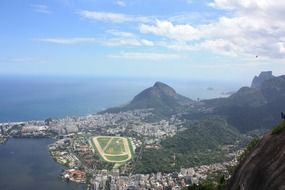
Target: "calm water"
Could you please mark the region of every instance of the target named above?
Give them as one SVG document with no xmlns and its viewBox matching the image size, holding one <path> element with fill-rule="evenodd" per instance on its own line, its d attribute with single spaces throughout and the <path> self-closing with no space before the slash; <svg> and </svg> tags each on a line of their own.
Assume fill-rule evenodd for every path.
<svg viewBox="0 0 285 190">
<path fill-rule="evenodd" d="M 0 122 L 35 120 L 45 119 L 49 117 L 53 117 L 76 116 L 94 113 L 110 107 L 117 106 L 127 103 L 137 94 L 144 89 L 153 85 L 155 81 L 159 80 L 166 83 L 175 88 L 177 92 L 193 99 L 203 99 L 216 97 L 220 97 L 223 93 L 237 90 L 242 84 L 223 83 L 180 80 L 148 79 L 133 79 L 111 78 L 64 78 L 58 77 L 54 78 L 40 77 L 2 77 L 0 79 Z"/>
<path fill-rule="evenodd" d="M 86 189 L 82 185 L 78 185 L 73 183 L 66 183 L 62 181 L 58 178 L 58 174 L 59 174 L 63 168 L 53 161 L 53 159 L 49 155 L 47 145 L 53 142 L 49 139 L 11 139 L 4 145 L 0 145 L 0 189 L 3 190 L 68 190 L 77 190 Z"/>
</svg>

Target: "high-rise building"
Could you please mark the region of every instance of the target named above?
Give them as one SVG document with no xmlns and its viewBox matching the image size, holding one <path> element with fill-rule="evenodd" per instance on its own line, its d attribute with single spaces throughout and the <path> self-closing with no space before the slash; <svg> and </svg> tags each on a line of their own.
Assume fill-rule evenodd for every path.
<svg viewBox="0 0 285 190">
<path fill-rule="evenodd" d="M 2 125 L 0 126 L 1 132 L 1 134 L 4 135 L 4 130 Z"/>
</svg>

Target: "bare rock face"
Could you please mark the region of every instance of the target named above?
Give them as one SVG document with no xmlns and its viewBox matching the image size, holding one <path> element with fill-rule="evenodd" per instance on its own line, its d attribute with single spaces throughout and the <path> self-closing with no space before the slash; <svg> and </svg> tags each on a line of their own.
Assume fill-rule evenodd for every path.
<svg viewBox="0 0 285 190">
<path fill-rule="evenodd" d="M 263 83 L 264 81 L 274 78 L 273 74 L 272 76 L 272 71 L 266 71 L 262 72 L 258 75 L 260 76 L 255 76 L 252 82 L 251 87 L 252 88 L 254 88 L 259 89 Z"/>
<path fill-rule="evenodd" d="M 240 164 L 231 179 L 228 186 L 227 190 L 285 190 L 285 130 L 279 134 L 271 135 L 273 134 L 267 134 L 256 147 L 252 153 Z"/>
</svg>

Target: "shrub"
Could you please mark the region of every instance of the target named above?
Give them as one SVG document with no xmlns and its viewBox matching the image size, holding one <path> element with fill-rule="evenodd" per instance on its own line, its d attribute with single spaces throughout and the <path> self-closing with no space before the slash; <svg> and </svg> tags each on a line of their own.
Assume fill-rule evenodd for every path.
<svg viewBox="0 0 285 190">
<path fill-rule="evenodd" d="M 285 120 L 283 121 L 274 127 L 272 129 L 271 135 L 272 133 L 272 135 L 281 133 L 281 132 L 285 130 Z"/>
</svg>

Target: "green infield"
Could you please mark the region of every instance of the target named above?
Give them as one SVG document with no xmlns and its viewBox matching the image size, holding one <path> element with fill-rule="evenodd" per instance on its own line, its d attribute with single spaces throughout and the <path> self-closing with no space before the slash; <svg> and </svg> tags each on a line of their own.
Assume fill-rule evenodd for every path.
<svg viewBox="0 0 285 190">
<path fill-rule="evenodd" d="M 109 136 L 99 136 L 95 137 L 92 137 L 91 140 L 93 147 L 99 154 L 102 158 L 104 160 L 108 162 L 117 163 L 121 163 L 126 162 L 132 159 L 133 154 L 132 146 L 130 146 L 129 139 L 125 137 Z"/>
<path fill-rule="evenodd" d="M 108 154 L 112 154 L 116 155 L 125 153 L 126 152 L 125 149 L 123 139 L 119 138 L 112 138 L 110 141 L 109 145 L 104 147 L 104 152 Z"/>
<path fill-rule="evenodd" d="M 106 137 L 98 137 L 98 139 L 97 139 L 101 147 L 105 147 L 109 141 L 110 139 Z"/>
</svg>

